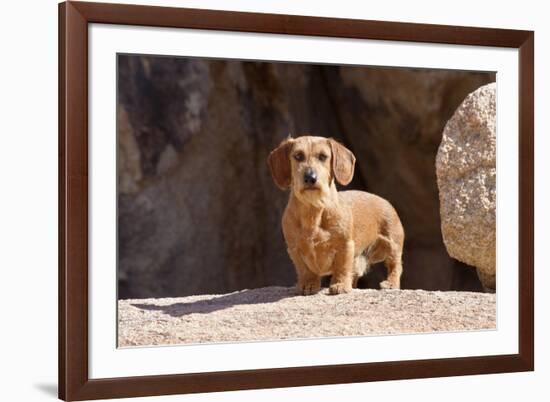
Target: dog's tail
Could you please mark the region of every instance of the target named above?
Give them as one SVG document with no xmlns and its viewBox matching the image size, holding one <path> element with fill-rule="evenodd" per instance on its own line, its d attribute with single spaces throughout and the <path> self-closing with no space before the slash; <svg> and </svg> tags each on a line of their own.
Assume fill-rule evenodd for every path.
<svg viewBox="0 0 550 402">
<path fill-rule="evenodd" d="M 365 252 L 364 252 L 354 258 L 354 274 L 359 277 L 360 277 L 368 273 L 369 267 L 370 269 L 367 256 Z"/>
</svg>

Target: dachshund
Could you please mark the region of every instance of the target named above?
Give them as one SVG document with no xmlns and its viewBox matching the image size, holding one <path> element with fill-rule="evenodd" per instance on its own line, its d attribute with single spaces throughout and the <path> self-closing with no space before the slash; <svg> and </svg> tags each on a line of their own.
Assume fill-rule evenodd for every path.
<svg viewBox="0 0 550 402">
<path fill-rule="evenodd" d="M 319 292 L 321 288 L 321 277 L 331 275 L 329 294 L 347 293 L 357 286 L 358 279 L 367 273 L 370 265 L 383 261 L 387 269 L 387 278 L 379 284 L 381 289 L 399 289 L 402 270 L 402 253 L 404 241 L 404 230 L 397 213 L 390 203 L 377 195 L 361 191 L 337 191 L 335 181 L 343 186 L 348 185 L 353 177 L 356 158 L 352 152 L 334 139 L 314 136 L 302 136 L 297 138 L 288 138 L 269 154 L 268 163 L 273 180 L 281 190 L 290 190 L 289 200 L 282 218 L 282 226 L 288 253 L 296 269 L 298 294 L 309 295 Z"/>
</svg>

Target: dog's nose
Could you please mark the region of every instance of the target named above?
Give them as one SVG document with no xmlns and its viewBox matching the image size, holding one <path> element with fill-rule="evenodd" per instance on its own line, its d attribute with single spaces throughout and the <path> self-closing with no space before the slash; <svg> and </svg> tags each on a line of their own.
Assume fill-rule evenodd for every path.
<svg viewBox="0 0 550 402">
<path fill-rule="evenodd" d="M 317 180 L 317 176 L 314 170 L 310 168 L 307 168 L 304 173 L 304 183 L 308 185 L 311 185 L 315 184 Z"/>
</svg>

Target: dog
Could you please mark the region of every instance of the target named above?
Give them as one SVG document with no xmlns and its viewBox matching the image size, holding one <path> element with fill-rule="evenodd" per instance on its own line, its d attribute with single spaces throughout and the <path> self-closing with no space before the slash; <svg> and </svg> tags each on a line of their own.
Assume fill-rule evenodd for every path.
<svg viewBox="0 0 550 402">
<path fill-rule="evenodd" d="M 288 138 L 268 155 L 268 165 L 275 184 L 282 190 L 290 189 L 289 200 L 282 218 L 282 227 L 288 253 L 296 269 L 298 294 L 309 295 L 319 292 L 321 288 L 321 277 L 331 275 L 329 294 L 347 293 L 357 286 L 358 279 L 367 273 L 370 265 L 383 261 L 387 269 L 387 278 L 379 284 L 381 289 L 399 289 L 402 270 L 402 253 L 404 241 L 404 230 L 397 213 L 390 203 L 381 197 L 362 191 L 337 191 L 335 181 L 344 186 L 349 184 L 353 177 L 356 159 L 353 153 L 343 145 L 331 138 L 312 136 L 303 136 L 295 138 Z"/>
</svg>

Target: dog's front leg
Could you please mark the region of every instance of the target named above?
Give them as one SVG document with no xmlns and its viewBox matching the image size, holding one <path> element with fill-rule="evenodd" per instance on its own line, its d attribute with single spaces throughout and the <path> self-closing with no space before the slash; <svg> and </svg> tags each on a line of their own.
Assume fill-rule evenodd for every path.
<svg viewBox="0 0 550 402">
<path fill-rule="evenodd" d="M 319 292 L 321 288 L 321 277 L 310 271 L 310 270 L 306 268 L 304 269 L 297 269 L 298 277 L 298 281 L 297 288 L 299 294 L 306 295 L 311 295 L 315 294 Z"/>
<path fill-rule="evenodd" d="M 354 242 L 348 239 L 336 254 L 333 263 L 331 271 L 332 273 L 331 283 L 329 289 L 329 294 L 338 294 L 351 292 L 352 288 L 353 272 L 354 248 Z"/>
<path fill-rule="evenodd" d="M 289 248 L 288 251 L 290 257 L 295 267 L 297 275 L 297 293 L 304 295 L 311 295 L 319 292 L 321 287 L 321 280 L 320 276 L 310 271 L 300 256 L 296 251 Z"/>
</svg>

